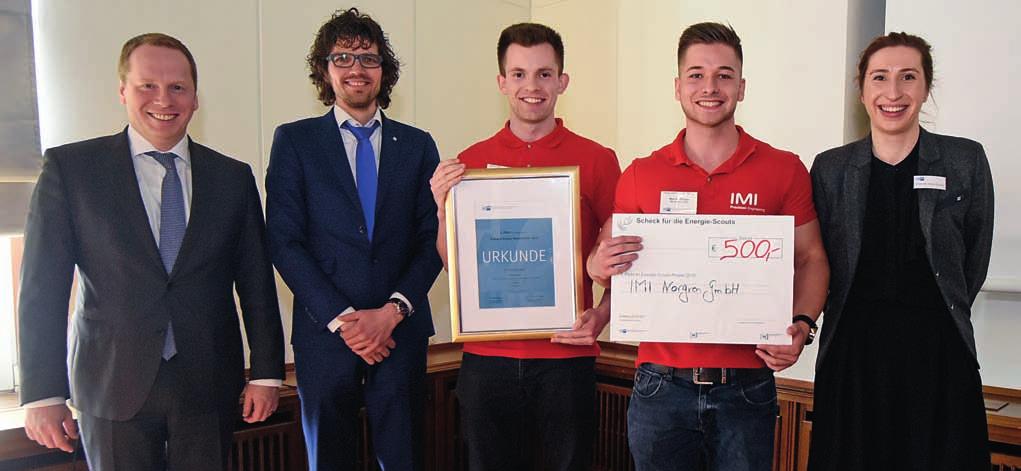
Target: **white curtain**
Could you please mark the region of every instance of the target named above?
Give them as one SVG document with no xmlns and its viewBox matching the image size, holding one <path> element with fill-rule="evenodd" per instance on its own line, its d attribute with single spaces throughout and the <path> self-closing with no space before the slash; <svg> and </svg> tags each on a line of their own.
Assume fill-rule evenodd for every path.
<svg viewBox="0 0 1021 471">
<path fill-rule="evenodd" d="M 0 104 L 0 235 L 20 234 L 23 230 L 30 196 L 41 167 L 40 141 L 34 67 L 30 0 L 0 0 Z"/>
</svg>

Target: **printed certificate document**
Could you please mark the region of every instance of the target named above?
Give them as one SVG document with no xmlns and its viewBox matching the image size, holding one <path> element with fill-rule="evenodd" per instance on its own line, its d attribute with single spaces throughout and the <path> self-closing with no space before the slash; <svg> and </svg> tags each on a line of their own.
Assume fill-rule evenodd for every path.
<svg viewBox="0 0 1021 471">
<path fill-rule="evenodd" d="M 476 255 L 477 260 L 480 309 L 551 306 L 555 305 L 554 259 L 552 218 L 514 218 L 510 219 L 476 219 L 477 248 Z"/>
<path fill-rule="evenodd" d="M 794 217 L 788 216 L 675 215 L 668 214 L 614 214 L 613 219 L 613 235 L 641 235 L 643 248 L 629 271 L 612 277 L 611 320 L 611 341 L 631 341 L 790 345 L 791 339 L 785 329 L 791 324 L 793 296 Z"/>
</svg>

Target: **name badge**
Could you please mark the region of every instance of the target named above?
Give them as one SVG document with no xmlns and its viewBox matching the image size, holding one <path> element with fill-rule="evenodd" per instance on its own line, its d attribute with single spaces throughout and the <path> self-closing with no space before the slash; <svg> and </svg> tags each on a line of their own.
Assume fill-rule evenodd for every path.
<svg viewBox="0 0 1021 471">
<path fill-rule="evenodd" d="M 686 214 L 693 215 L 697 213 L 697 204 L 698 196 L 697 192 L 683 192 L 661 191 L 660 213 L 667 214 Z"/>
<path fill-rule="evenodd" d="M 487 164 L 487 169 L 493 169 L 506 168 L 510 168 L 508 167 L 499 165 L 489 163 L 491 164 Z"/>
<path fill-rule="evenodd" d="M 913 179 L 913 189 L 931 189 L 945 191 L 946 189 L 946 177 L 940 176 L 916 175 Z"/>
</svg>

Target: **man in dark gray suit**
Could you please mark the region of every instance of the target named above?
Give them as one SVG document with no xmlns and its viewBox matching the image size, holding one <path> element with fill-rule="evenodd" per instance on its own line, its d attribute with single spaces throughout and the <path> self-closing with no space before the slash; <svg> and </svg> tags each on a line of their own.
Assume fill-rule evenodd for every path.
<svg viewBox="0 0 1021 471">
<path fill-rule="evenodd" d="M 27 226 L 19 311 L 20 332 L 21 400 L 27 409 L 25 429 L 29 437 L 46 446 L 71 451 L 78 431 L 65 401 L 69 396 L 79 415 L 84 444 L 91 469 L 222 469 L 238 416 L 238 398 L 244 386 L 243 414 L 248 422 L 262 421 L 275 410 L 283 371 L 282 331 L 258 190 L 250 167 L 191 141 L 186 135 L 188 122 L 198 106 L 196 69 L 192 55 L 178 39 L 154 32 L 130 39 L 122 49 L 119 68 L 121 101 L 128 111 L 129 126 L 121 133 L 48 149 L 32 201 Z M 251 381 L 245 387 L 243 349 L 233 289 L 237 289 L 251 352 Z M 78 296 L 68 343 L 68 299 L 75 267 L 79 276 Z"/>
</svg>

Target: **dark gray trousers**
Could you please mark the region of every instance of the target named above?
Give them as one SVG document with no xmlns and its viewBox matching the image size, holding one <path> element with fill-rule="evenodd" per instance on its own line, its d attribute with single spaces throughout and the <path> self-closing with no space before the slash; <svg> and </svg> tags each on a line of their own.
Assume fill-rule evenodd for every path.
<svg viewBox="0 0 1021 471">
<path fill-rule="evenodd" d="M 187 471 L 220 470 L 225 469 L 232 442 L 232 435 L 239 417 L 237 402 L 220 410 L 196 410 L 195 404 L 188 404 L 177 391 L 180 373 L 172 358 L 161 365 L 154 385 L 140 411 L 131 419 L 119 421 L 96 417 L 83 412 L 79 416 L 82 441 L 90 468 L 94 471 L 151 470 Z"/>
</svg>

